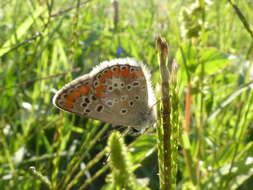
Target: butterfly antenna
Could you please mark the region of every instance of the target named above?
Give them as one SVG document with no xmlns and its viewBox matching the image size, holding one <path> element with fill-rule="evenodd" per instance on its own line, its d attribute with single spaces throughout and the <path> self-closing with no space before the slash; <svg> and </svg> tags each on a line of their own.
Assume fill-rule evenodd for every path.
<svg viewBox="0 0 253 190">
<path fill-rule="evenodd" d="M 69 71 L 67 71 L 60 73 L 52 75 L 51 75 L 44 77 L 37 78 L 25 81 L 11 86 L 4 87 L 2 88 L 1 86 L 0 91 L 0 92 L 14 88 L 17 88 L 21 86 L 26 86 L 32 83 L 39 81 L 47 80 L 50 79 L 55 78 L 66 75 L 67 74 L 71 72 L 77 72 L 81 70 L 79 67 L 75 67 L 73 68 Z"/>
<path fill-rule="evenodd" d="M 151 109 L 156 105 L 159 103 L 160 103 L 161 99 L 157 100 L 151 107 Z"/>
<path fill-rule="evenodd" d="M 151 113 L 153 109 L 153 107 L 157 105 L 161 100 L 157 100 L 151 107 L 152 108 L 150 108 L 148 113 Z"/>
<path fill-rule="evenodd" d="M 110 133 L 111 135 L 111 130 L 109 131 L 107 131 L 105 135 L 102 137 L 100 138 L 102 139 L 99 139 L 100 142 L 106 139 L 109 135 Z"/>
</svg>

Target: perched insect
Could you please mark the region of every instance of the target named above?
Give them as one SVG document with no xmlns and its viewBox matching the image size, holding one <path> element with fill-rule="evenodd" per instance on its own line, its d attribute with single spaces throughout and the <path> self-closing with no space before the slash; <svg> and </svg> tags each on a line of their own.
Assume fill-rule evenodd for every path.
<svg viewBox="0 0 253 190">
<path fill-rule="evenodd" d="M 91 72 L 76 79 L 67 84 L 54 95 L 53 102 L 55 106 L 65 111 L 74 113 L 84 117 L 96 119 L 115 125 L 129 126 L 134 128 L 139 131 L 152 124 L 156 121 L 155 102 L 155 98 L 150 79 L 150 74 L 145 65 L 131 58 L 123 58 L 103 62 L 93 69 Z"/>
</svg>

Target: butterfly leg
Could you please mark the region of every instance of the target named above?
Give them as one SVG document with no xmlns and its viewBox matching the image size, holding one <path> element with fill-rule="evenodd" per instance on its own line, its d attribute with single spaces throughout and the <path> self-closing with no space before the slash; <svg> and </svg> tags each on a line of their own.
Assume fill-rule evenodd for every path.
<svg viewBox="0 0 253 190">
<path fill-rule="evenodd" d="M 139 129 L 132 127 L 128 127 L 128 131 L 127 134 L 129 134 L 131 136 L 137 136 L 143 133 L 145 129 Z"/>
</svg>

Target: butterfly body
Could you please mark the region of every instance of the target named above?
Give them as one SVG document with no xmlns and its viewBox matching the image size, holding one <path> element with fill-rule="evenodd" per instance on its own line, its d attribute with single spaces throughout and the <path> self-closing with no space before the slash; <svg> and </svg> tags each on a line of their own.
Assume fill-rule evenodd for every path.
<svg viewBox="0 0 253 190">
<path fill-rule="evenodd" d="M 144 65 L 130 58 L 125 58 L 123 59 L 115 59 L 111 61 L 107 61 L 103 62 L 89 73 L 78 78 L 70 82 L 57 92 L 53 99 L 53 102 L 55 106 L 65 111 L 74 113 L 84 117 L 91 118 L 115 125 L 120 125 L 133 127 L 137 129 L 141 129 L 154 123 L 156 119 L 155 109 L 154 108 L 155 100 L 153 91 L 150 80 L 150 74 Z"/>
</svg>

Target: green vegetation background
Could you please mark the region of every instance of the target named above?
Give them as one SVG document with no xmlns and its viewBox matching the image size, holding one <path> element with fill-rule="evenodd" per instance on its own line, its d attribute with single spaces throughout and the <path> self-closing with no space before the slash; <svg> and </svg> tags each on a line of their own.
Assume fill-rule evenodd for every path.
<svg viewBox="0 0 253 190">
<path fill-rule="evenodd" d="M 27 1 L 13 0 L 1 1 L 0 7 L 0 189 L 12 190 L 23 189 L 121 189 L 117 172 L 114 166 L 105 161 L 107 138 L 113 128 L 107 124 L 61 112 L 52 105 L 52 98 L 57 89 L 73 79 L 88 72 L 101 61 L 121 57 L 132 57 L 147 64 L 151 71 L 156 94 L 159 100 L 160 77 L 155 38 L 159 34 L 166 39 L 170 47 L 169 51 L 170 57 L 175 59 L 179 66 L 178 76 L 178 112 L 180 128 L 178 154 L 175 161 L 177 165 L 176 182 L 176 189 L 201 189 L 220 190 L 226 189 L 251 190 L 253 185 L 253 137 L 252 82 L 253 34 L 251 30 L 253 15 L 253 2 L 245 0 L 230 1 L 226 0 L 171 1 L 159 0 L 119 1 L 118 13 L 115 4 L 108 0 L 69 1 L 65 0 L 31 0 Z M 130 144 L 127 150 L 118 134 L 111 139 L 115 144 L 119 143 L 122 159 L 125 164 L 119 166 L 130 169 L 122 173 L 122 183 L 129 183 L 128 189 L 159 189 L 159 176 L 156 133 L 154 129 L 149 134 L 125 138 L 126 144 Z M 190 129 L 185 122 L 185 114 L 190 112 Z M 188 96 L 191 103 L 185 103 Z"/>
</svg>

